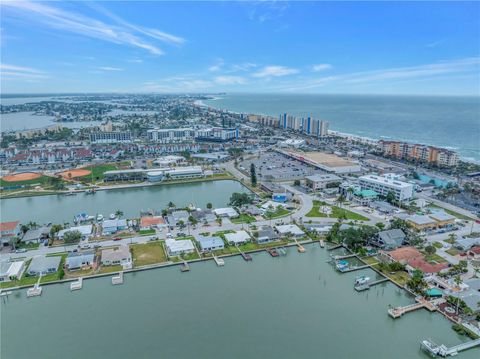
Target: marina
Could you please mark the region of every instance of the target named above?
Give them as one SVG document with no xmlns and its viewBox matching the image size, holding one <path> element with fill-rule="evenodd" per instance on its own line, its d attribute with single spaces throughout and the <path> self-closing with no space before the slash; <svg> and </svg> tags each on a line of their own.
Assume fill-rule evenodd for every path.
<svg viewBox="0 0 480 359">
<path fill-rule="evenodd" d="M 426 358 L 426 354 L 418 350 L 418 344 L 427 333 L 436 341 L 451 346 L 467 340 L 450 329 L 451 324 L 439 314 L 419 310 L 411 312 L 400 321 L 393 321 L 385 312 L 389 305 L 399 307 L 409 305 L 414 298 L 389 283 L 371 288 L 370 292 L 356 293 L 351 286 L 358 276 L 354 273 L 338 273 L 326 261 L 330 254 L 316 245 L 304 245 L 308 251 L 300 256 L 293 246 L 286 249 L 289 254 L 280 260 L 269 260 L 270 255 L 264 251 L 251 254 L 253 260 L 248 266 L 240 256 L 229 257 L 229 264 L 220 271 L 207 261 L 188 264 L 195 269 L 183 277 L 176 266 L 133 273 L 124 273 L 126 280 L 124 285 L 117 288 L 110 284 L 111 276 L 88 280 L 88 284 L 74 296 L 69 292 L 70 283 L 48 285 L 42 296 L 31 300 L 26 298 L 25 291 L 16 291 L 2 306 L 2 329 L 2 341 L 10 344 L 2 348 L 2 357 L 11 358 L 42 357 L 45 352 L 54 357 L 61 357 L 67 350 L 71 359 L 83 357 L 82 347 L 87 343 L 101 349 L 106 359 L 122 357 L 146 357 L 152 349 L 167 357 L 184 358 L 196 356 L 200 344 L 207 342 L 211 327 L 215 327 L 221 339 L 214 348 L 202 347 L 202 356 L 210 358 L 223 358 L 233 351 L 240 357 L 312 357 L 320 353 L 327 358 Z M 59 339 L 54 346 L 39 335 L 44 331 L 65 326 L 72 316 L 77 318 L 75 335 L 59 333 Z M 295 339 L 297 346 L 263 346 L 264 341 L 287 342 Z M 170 322 L 169 330 L 158 336 L 151 336 L 160 323 Z M 338 319 L 340 315 L 348 321 L 363 322 L 363 330 L 359 331 Z M 462 358 L 469 359 L 478 357 L 478 348 L 462 352 Z M 358 340 L 365 343 L 375 341 L 375 345 L 347 346 L 344 341 Z M 225 339 L 233 336 L 240 336 L 250 342 L 249 346 Z M 93 317 L 97 318 L 94 337 L 89 334 Z M 140 334 L 134 347 L 128 339 L 135 333 Z M 220 307 L 217 300 L 226 297 L 230 305 Z M 375 278 L 375 272 L 366 269 L 364 275 Z M 186 344 L 181 338 L 185 335 L 193 339 Z M 30 345 L 20 345 L 29 336 Z M 301 323 L 301 336 L 297 326 L 293 322 Z M 114 328 L 123 327 L 121 334 Z M 231 321 L 238 323 L 232 328 Z M 238 309 L 232 312 L 232 305 Z"/>
</svg>

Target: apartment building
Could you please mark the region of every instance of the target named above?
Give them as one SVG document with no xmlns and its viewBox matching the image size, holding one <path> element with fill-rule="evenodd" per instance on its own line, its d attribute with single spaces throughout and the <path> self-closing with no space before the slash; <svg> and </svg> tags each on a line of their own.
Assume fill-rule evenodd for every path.
<svg viewBox="0 0 480 359">
<path fill-rule="evenodd" d="M 383 196 L 387 196 L 390 192 L 394 194 L 396 199 L 400 201 L 408 200 L 413 197 L 413 185 L 409 183 L 400 181 L 395 179 L 374 175 L 367 175 L 365 176 L 359 177 L 359 184 L 362 190 L 372 190 L 379 194 Z"/>
</svg>

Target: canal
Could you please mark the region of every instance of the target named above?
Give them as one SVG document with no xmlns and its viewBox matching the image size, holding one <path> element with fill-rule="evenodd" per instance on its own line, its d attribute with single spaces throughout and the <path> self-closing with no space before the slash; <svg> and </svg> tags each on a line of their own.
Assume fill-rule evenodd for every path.
<svg viewBox="0 0 480 359">
<path fill-rule="evenodd" d="M 248 192 L 249 190 L 240 183 L 232 180 L 221 180 L 167 185 L 151 186 L 134 188 L 99 191 L 94 195 L 88 195 L 81 193 L 74 196 L 56 195 L 4 199 L 0 201 L 2 221 L 9 221 L 20 220 L 23 224 L 32 221 L 42 224 L 50 222 L 55 223 L 72 222 L 74 215 L 84 212 L 90 215 L 102 214 L 107 218 L 110 213 L 121 210 L 126 218 L 138 217 L 141 210 L 163 210 L 171 200 L 178 207 L 185 207 L 192 203 L 199 207 L 204 208 L 209 201 L 214 207 L 227 206 L 232 192 Z"/>
<path fill-rule="evenodd" d="M 387 315 L 388 306 L 406 305 L 414 299 L 390 283 L 378 285 L 369 291 L 357 293 L 353 288 L 354 278 L 361 274 L 376 276 L 371 270 L 342 274 L 336 272 L 328 262 L 328 252 L 316 244 L 306 246 L 307 252 L 301 255 L 293 248 L 288 249 L 287 257 L 272 258 L 265 252 L 254 254 L 252 262 L 245 262 L 239 257 L 226 258 L 226 267 L 216 267 L 213 261 L 190 264 L 191 272 L 181 273 L 178 266 L 128 274 L 123 285 L 112 287 L 110 277 L 85 281 L 82 291 L 70 292 L 68 284 L 45 286 L 41 297 L 27 299 L 25 290 L 17 291 L 1 304 L 1 359 L 52 358 L 67 357 L 72 359 L 92 356 L 106 358 L 369 358 L 429 358 L 419 350 L 419 342 L 426 337 L 449 346 L 468 339 L 458 336 L 451 328 L 451 324 L 439 314 L 421 310 L 407 314 L 400 319 L 394 320 Z M 480 350 L 472 349 L 461 354 L 461 358 L 479 358 Z"/>
</svg>

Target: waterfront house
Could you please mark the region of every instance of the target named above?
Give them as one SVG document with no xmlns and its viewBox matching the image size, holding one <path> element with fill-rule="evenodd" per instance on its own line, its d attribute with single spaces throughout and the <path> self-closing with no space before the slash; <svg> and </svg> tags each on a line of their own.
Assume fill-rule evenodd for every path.
<svg viewBox="0 0 480 359">
<path fill-rule="evenodd" d="M 464 286 L 463 290 L 457 291 L 448 291 L 448 294 L 461 299 L 474 313 L 480 313 L 480 278 L 471 278 L 463 282 Z"/>
<path fill-rule="evenodd" d="M 266 243 L 280 240 L 280 238 L 278 234 L 274 231 L 272 227 L 268 226 L 264 226 L 256 232 L 256 239 L 257 243 Z"/>
<path fill-rule="evenodd" d="M 21 261 L 4 261 L 0 262 L 0 282 L 8 282 L 8 281 L 21 279 L 21 277 L 25 268 L 25 261 L 19 260 Z"/>
<path fill-rule="evenodd" d="M 212 210 L 208 209 L 204 210 L 198 209 L 195 211 L 191 211 L 191 216 L 200 222 L 207 222 L 207 223 L 215 221 L 217 217 L 215 215 Z"/>
<path fill-rule="evenodd" d="M 175 210 L 177 211 L 172 211 L 170 215 L 167 216 L 167 222 L 172 229 L 175 225 L 176 227 L 180 221 L 184 223 L 185 224 L 187 224 L 189 216 L 189 213 L 185 210 Z"/>
<path fill-rule="evenodd" d="M 13 221 L 9 222 L 1 222 L 0 225 L 0 241 L 3 246 L 7 246 L 12 238 L 19 237 L 21 232 L 20 229 L 20 222 L 18 221 Z"/>
<path fill-rule="evenodd" d="M 115 233 L 118 231 L 125 230 L 127 227 L 127 220 L 125 219 L 115 219 L 111 220 L 104 220 L 102 224 L 102 233 L 105 235 L 110 235 Z"/>
<path fill-rule="evenodd" d="M 235 218 L 239 216 L 239 215 L 235 209 L 230 207 L 225 207 L 227 208 L 217 208 L 213 210 L 213 213 L 219 217 L 222 218 Z"/>
<path fill-rule="evenodd" d="M 66 258 L 65 265 L 66 269 L 71 271 L 83 269 L 87 269 L 92 268 L 94 263 L 94 259 L 95 255 L 93 251 L 88 251 L 86 252 L 70 252 Z"/>
<path fill-rule="evenodd" d="M 415 248 L 410 246 L 405 247 L 401 247 L 391 251 L 380 251 L 380 259 L 387 262 L 392 262 L 394 261 L 406 265 L 406 269 L 411 275 L 414 269 L 421 270 L 425 275 L 437 273 L 449 267 L 447 264 L 443 263 L 432 264 L 426 261 L 423 254 Z"/>
<path fill-rule="evenodd" d="M 243 212 L 250 215 L 255 217 L 260 215 L 264 212 L 254 205 L 247 205 L 243 210 Z"/>
<path fill-rule="evenodd" d="M 249 234 L 245 231 L 243 230 L 239 230 L 241 231 L 237 231 L 234 233 L 229 233 L 225 234 L 225 238 L 228 244 L 233 245 L 242 245 L 248 242 L 251 238 Z"/>
<path fill-rule="evenodd" d="M 132 263 L 132 256 L 130 252 L 129 247 L 125 245 L 122 245 L 117 248 L 104 249 L 101 253 L 101 264 L 106 266 L 117 265 L 121 265 L 125 268 L 131 267 Z"/>
<path fill-rule="evenodd" d="M 205 252 L 210 251 L 224 249 L 224 243 L 222 239 L 220 237 L 216 236 L 207 236 L 200 235 L 196 236 L 197 243 L 199 243 L 201 252 Z"/>
<path fill-rule="evenodd" d="M 146 217 L 141 217 L 140 222 L 140 230 L 148 230 L 158 228 L 158 229 L 163 228 L 167 226 L 165 220 L 162 216 L 144 216 Z"/>
<path fill-rule="evenodd" d="M 23 236 L 21 240 L 21 242 L 26 244 L 35 243 L 39 243 L 49 238 L 50 234 L 50 227 L 48 226 L 44 226 L 39 228 L 35 229 L 28 230 Z"/>
<path fill-rule="evenodd" d="M 27 271 L 28 275 L 33 276 L 44 275 L 54 273 L 58 270 L 61 260 L 61 256 L 52 256 L 48 257 L 43 255 L 39 256 L 33 258 L 29 266 Z"/>
<path fill-rule="evenodd" d="M 93 229 L 93 225 L 89 224 L 87 225 L 76 226 L 65 229 L 62 230 L 57 233 L 57 237 L 61 240 L 63 240 L 64 235 L 68 232 L 70 232 L 77 231 L 81 233 L 82 237 L 82 239 L 86 239 L 90 237 L 92 233 Z"/>
<path fill-rule="evenodd" d="M 406 238 L 405 233 L 400 229 L 393 229 L 389 230 L 378 232 L 372 242 L 375 245 L 385 250 L 392 250 L 397 248 L 401 246 L 404 242 Z"/>
<path fill-rule="evenodd" d="M 279 225 L 275 226 L 275 228 L 279 234 L 283 237 L 290 235 L 294 237 L 301 237 L 305 235 L 305 234 L 297 225 L 293 224 L 287 224 L 285 225 Z"/>
<path fill-rule="evenodd" d="M 170 256 L 176 256 L 187 253 L 191 253 L 195 251 L 195 248 L 192 241 L 190 240 L 180 240 L 168 239 L 165 241 L 165 245 L 167 250 L 167 254 Z"/>
</svg>

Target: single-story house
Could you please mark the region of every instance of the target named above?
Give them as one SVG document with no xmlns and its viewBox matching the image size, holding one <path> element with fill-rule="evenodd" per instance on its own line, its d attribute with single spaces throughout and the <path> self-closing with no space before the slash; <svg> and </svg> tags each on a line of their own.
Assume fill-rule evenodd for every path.
<svg viewBox="0 0 480 359">
<path fill-rule="evenodd" d="M 61 261 L 61 256 L 52 256 L 48 257 L 43 255 L 44 256 L 38 256 L 33 258 L 29 266 L 27 271 L 28 275 L 33 276 L 44 275 L 57 272 Z"/>
<path fill-rule="evenodd" d="M 464 301 L 467 306 L 474 312 L 480 312 L 480 278 L 473 278 L 464 281 L 466 289 L 459 291 L 449 291 L 448 295 L 449 294 L 455 297 L 457 297 Z"/>
<path fill-rule="evenodd" d="M 174 226 L 175 226 L 181 221 L 185 224 L 187 224 L 189 216 L 189 213 L 185 210 L 175 210 L 177 211 L 172 211 L 167 217 L 168 224 L 173 227 Z"/>
<path fill-rule="evenodd" d="M 390 229 L 392 230 L 387 230 L 379 232 L 372 243 L 383 249 L 388 250 L 392 250 L 397 248 L 402 245 L 406 238 L 405 233 L 400 229 Z"/>
<path fill-rule="evenodd" d="M 326 188 L 327 187 L 333 186 L 338 187 L 341 183 L 342 179 L 339 177 L 333 174 L 316 174 L 314 175 L 308 176 L 305 178 L 306 182 L 306 185 L 312 189 L 314 191 Z"/>
<path fill-rule="evenodd" d="M 77 231 L 81 233 L 83 239 L 88 239 L 91 235 L 93 230 L 93 226 L 90 224 L 86 225 L 84 225 L 72 227 L 65 229 L 61 230 L 57 233 L 57 237 L 62 240 L 65 234 L 65 233 L 70 232 Z"/>
<path fill-rule="evenodd" d="M 250 236 L 246 231 L 242 230 L 238 231 L 234 232 L 236 233 L 228 233 L 224 235 L 227 242 L 231 245 L 241 245 L 246 243 L 250 241 L 251 237 Z"/>
<path fill-rule="evenodd" d="M 128 227 L 127 224 L 127 220 L 125 219 L 114 219 L 112 220 L 104 220 L 102 224 L 102 232 L 104 235 L 108 235 L 116 233 L 118 231 L 124 230 Z"/>
<path fill-rule="evenodd" d="M 129 247 L 125 245 L 122 245 L 117 248 L 111 249 L 106 249 L 102 250 L 101 255 L 101 264 L 106 266 L 115 265 L 121 265 L 127 267 L 131 266 L 132 262 L 132 256 L 130 252 Z"/>
<path fill-rule="evenodd" d="M 198 210 L 191 212 L 191 216 L 200 222 L 207 222 L 207 223 L 215 221 L 217 217 L 215 215 L 212 210 L 208 209 L 204 210 L 200 209 L 196 209 Z"/>
<path fill-rule="evenodd" d="M 480 237 L 472 238 L 467 237 L 463 237 L 461 238 L 456 240 L 454 244 L 455 248 L 457 248 L 461 250 L 468 250 L 474 246 L 480 245 Z"/>
<path fill-rule="evenodd" d="M 65 263 L 66 269 L 71 271 L 75 270 L 91 268 L 94 263 L 94 259 L 95 255 L 93 251 L 89 251 L 85 252 L 70 252 L 67 257 Z"/>
<path fill-rule="evenodd" d="M 413 270 L 416 269 L 420 270 L 426 275 L 436 274 L 437 273 L 447 268 L 448 268 L 448 264 L 444 263 L 438 263 L 434 264 L 427 262 L 423 257 L 421 258 L 417 258 L 410 260 L 406 266 L 406 269 L 409 274 L 413 274 Z"/>
<path fill-rule="evenodd" d="M 10 222 L 1 222 L 0 225 L 0 241 L 2 245 L 7 246 L 12 238 L 17 237 L 19 237 L 21 232 L 20 227 L 20 222 L 18 221 L 12 221 Z"/>
<path fill-rule="evenodd" d="M 270 201 L 268 201 L 260 207 L 266 211 L 272 210 L 276 210 L 279 207 L 285 208 L 287 205 L 283 203 Z"/>
<path fill-rule="evenodd" d="M 297 225 L 293 224 L 288 224 L 284 225 L 278 225 L 274 227 L 281 236 L 291 235 L 295 237 L 301 237 L 305 235 L 305 234 Z"/>
<path fill-rule="evenodd" d="M 279 235 L 275 232 L 273 228 L 269 226 L 265 226 L 263 227 L 257 231 L 256 239 L 257 243 L 264 243 L 276 241 L 280 240 L 280 239 Z"/>
<path fill-rule="evenodd" d="M 140 222 L 140 230 L 146 230 L 158 228 L 163 228 L 167 226 L 165 220 L 162 216 L 148 216 L 144 217 L 141 217 Z"/>
<path fill-rule="evenodd" d="M 167 239 L 165 242 L 166 249 L 169 256 L 177 256 L 186 253 L 191 253 L 195 251 L 194 243 L 190 240 L 181 240 Z"/>
<path fill-rule="evenodd" d="M 418 269 L 426 274 L 430 274 L 437 273 L 449 267 L 447 264 L 432 264 L 426 261 L 423 254 L 415 248 L 410 246 L 405 247 L 401 247 L 391 251 L 380 251 L 380 258 L 385 260 L 389 262 L 395 261 L 405 265 L 407 270 L 411 274 L 414 269 Z"/>
<path fill-rule="evenodd" d="M 213 210 L 213 213 L 219 217 L 234 218 L 238 217 L 239 215 L 235 209 L 230 207 L 225 207 L 227 208 L 217 208 Z"/>
<path fill-rule="evenodd" d="M 222 239 L 220 237 L 216 236 L 209 236 L 197 235 L 196 239 L 200 246 L 200 250 L 203 252 L 211 251 L 215 250 L 224 249 L 224 243 Z"/>
<path fill-rule="evenodd" d="M 242 209 L 244 213 L 248 214 L 252 216 L 258 216 L 262 214 L 263 213 L 259 208 L 254 205 L 249 205 Z"/>
<path fill-rule="evenodd" d="M 1 262 L 0 263 L 0 282 L 7 282 L 13 280 L 20 279 L 22 275 L 25 268 L 25 261 L 3 261 Z"/>
<path fill-rule="evenodd" d="M 39 243 L 46 239 L 48 239 L 50 235 L 50 227 L 46 226 L 45 226 L 35 229 L 28 230 L 23 236 L 21 240 L 21 242 L 28 244 L 31 243 Z"/>
</svg>

